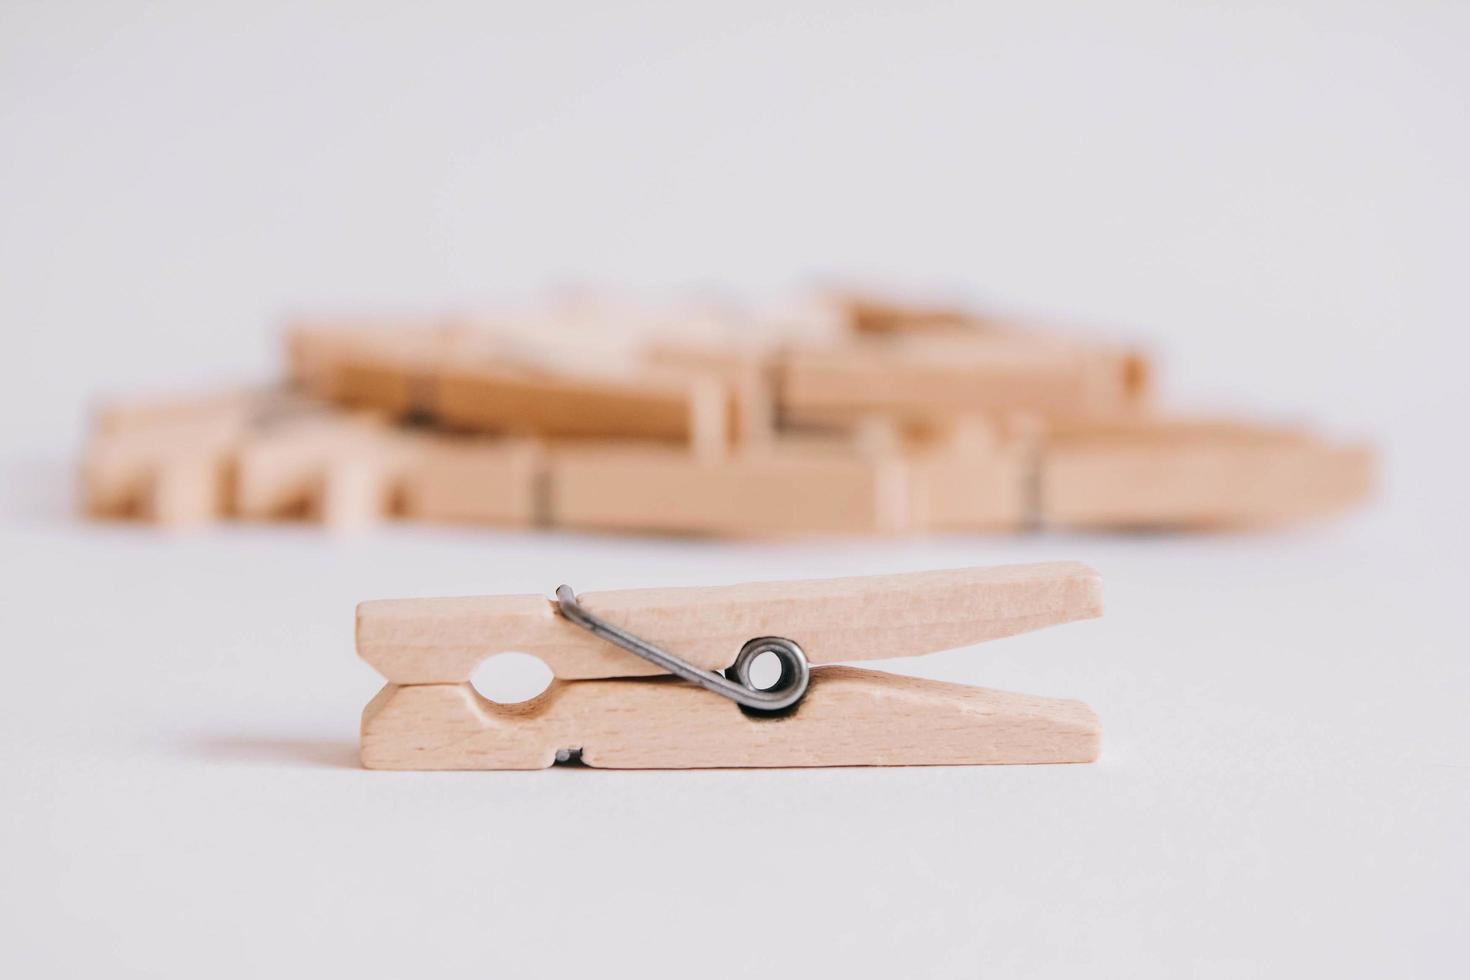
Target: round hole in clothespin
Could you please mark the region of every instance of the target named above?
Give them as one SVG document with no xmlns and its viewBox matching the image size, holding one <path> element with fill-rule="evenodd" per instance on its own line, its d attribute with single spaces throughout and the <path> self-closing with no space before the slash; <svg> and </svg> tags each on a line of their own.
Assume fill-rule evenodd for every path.
<svg viewBox="0 0 1470 980">
<path fill-rule="evenodd" d="M 757 690 L 769 690 L 777 685 L 782 680 L 783 672 L 783 665 L 781 659 L 775 652 L 767 650 L 758 654 L 750 664 L 748 669 L 750 682 Z"/>
<path fill-rule="evenodd" d="M 530 700 L 540 695 L 550 686 L 554 675 L 544 661 L 530 654 L 518 652 L 506 652 L 492 656 L 481 662 L 471 675 L 471 684 L 480 695 L 493 702 L 501 704 L 514 704 Z"/>
</svg>

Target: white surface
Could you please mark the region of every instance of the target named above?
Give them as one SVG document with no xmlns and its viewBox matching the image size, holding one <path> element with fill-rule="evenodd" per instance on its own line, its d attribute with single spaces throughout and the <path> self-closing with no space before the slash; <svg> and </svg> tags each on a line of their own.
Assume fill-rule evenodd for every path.
<svg viewBox="0 0 1470 980">
<path fill-rule="evenodd" d="M 1376 532 L 1371 521 L 1282 536 L 1199 539 L 959 539 L 740 546 L 400 529 L 335 543 L 306 528 L 236 529 L 172 540 L 141 529 L 78 527 L 56 514 L 3 529 L 7 708 L 0 716 L 5 832 L 0 837 L 0 974 L 434 976 L 483 969 L 499 975 L 743 975 L 799 965 L 832 976 L 1106 976 L 1457 975 L 1465 967 L 1464 930 L 1470 899 L 1470 727 L 1463 636 L 1465 565 Z M 356 716 L 380 682 L 351 652 L 351 608 L 362 597 L 611 587 L 873 572 L 1060 557 L 1086 557 L 1105 573 L 1110 608 L 1106 618 L 886 667 L 940 678 L 1089 700 L 1106 724 L 1104 756 L 1096 766 L 911 770 L 672 773 L 393 774 L 354 768 Z"/>
<path fill-rule="evenodd" d="M 1042 976 L 1463 975 L 1470 904 L 1470 725 L 1465 651 L 1464 272 L 1470 216 L 1466 6 L 1457 4 L 1067 5 L 905 5 L 887 12 L 793 2 L 716 7 L 258 4 L 7 4 L 0 8 L 0 313 L 6 381 L 0 388 L 0 629 L 8 696 L 0 720 L 0 975 L 436 975 L 657 975 Z M 1382 503 L 1355 520 L 1278 536 L 1168 539 L 974 539 L 733 545 L 395 529 L 337 541 L 305 529 L 229 529 L 181 539 L 70 520 L 65 463 L 92 394 L 267 374 L 276 359 L 274 319 L 289 307 L 414 308 L 471 305 L 577 278 L 649 289 L 701 282 L 761 293 L 818 272 L 949 286 L 1011 308 L 1076 316 L 1158 344 L 1170 397 L 1319 419 L 1378 440 L 1388 461 Z M 895 666 L 931 676 L 1088 699 L 1106 723 L 1104 758 L 1096 767 L 744 773 L 379 774 L 352 766 L 356 716 L 378 682 L 351 654 L 351 606 L 366 596 L 584 588 L 893 570 L 1057 557 L 1091 560 L 1109 582 L 1108 618 Z"/>
</svg>

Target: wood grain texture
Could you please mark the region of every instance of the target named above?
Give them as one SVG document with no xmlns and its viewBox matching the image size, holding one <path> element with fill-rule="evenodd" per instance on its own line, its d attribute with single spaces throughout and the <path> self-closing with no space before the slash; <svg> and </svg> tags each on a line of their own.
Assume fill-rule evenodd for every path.
<svg viewBox="0 0 1470 980">
<path fill-rule="evenodd" d="M 1141 421 L 1055 435 L 1046 447 L 1039 480 L 1041 517 L 1048 525 L 1075 528 L 1201 528 L 1270 525 L 1327 515 L 1361 502 L 1372 492 L 1375 464 L 1372 452 L 1365 446 L 1331 444 L 1304 433 L 1270 429 L 1239 423 Z"/>
<path fill-rule="evenodd" d="M 954 336 L 924 336 L 788 351 L 779 362 L 778 406 L 782 424 L 802 425 L 842 424 L 878 411 L 905 421 L 942 421 L 956 416 L 1030 411 L 1052 419 L 1118 410 L 1143 395 L 1133 356 L 1121 349 L 1090 348 L 1048 339 L 1006 335 L 978 334 Z"/>
<path fill-rule="evenodd" d="M 865 456 L 844 447 L 776 448 L 735 454 L 725 459 L 711 460 L 676 450 L 623 445 L 560 448 L 551 453 L 548 513 L 553 524 L 570 528 L 738 536 L 810 534 L 885 534 L 906 530 L 909 521 L 908 474 L 903 459 Z"/>
<path fill-rule="evenodd" d="M 806 698 L 790 716 L 759 718 L 744 714 L 732 702 L 675 679 L 556 682 L 533 701 L 502 706 L 483 699 L 469 684 L 389 685 L 365 709 L 361 729 L 361 758 L 365 767 L 379 769 L 539 769 L 551 766 L 559 749 L 580 749 L 582 762 L 593 767 L 634 769 L 1075 763 L 1095 761 L 1100 749 L 1100 727 L 1092 710 L 1078 701 L 1043 698 L 843 667 L 814 668 Z"/>
<path fill-rule="evenodd" d="M 1074 561 L 817 580 L 616 591 L 578 595 L 583 607 L 708 670 L 729 667 L 745 640 L 775 634 L 798 642 L 813 664 L 923 655 L 1102 614 L 1101 582 L 1096 572 Z M 655 666 L 590 634 L 556 614 L 554 602 L 540 595 L 370 600 L 357 607 L 356 640 L 358 654 L 390 681 L 411 685 L 464 683 L 484 658 L 513 650 L 538 656 L 562 679 L 637 676 L 659 673 Z"/>
</svg>

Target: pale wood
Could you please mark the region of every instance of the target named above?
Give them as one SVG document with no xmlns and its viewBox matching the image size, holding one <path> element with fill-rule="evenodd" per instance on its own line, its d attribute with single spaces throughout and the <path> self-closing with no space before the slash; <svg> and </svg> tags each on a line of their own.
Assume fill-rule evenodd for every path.
<svg viewBox="0 0 1470 980">
<path fill-rule="evenodd" d="M 551 455 L 548 514 L 555 525 L 573 528 L 716 535 L 885 534 L 907 530 L 909 515 L 907 468 L 902 458 L 859 454 L 848 447 L 791 445 L 735 454 L 726 459 L 711 460 L 678 450 L 628 445 L 557 448 Z"/>
<path fill-rule="evenodd" d="M 249 424 L 254 397 L 232 392 L 214 396 L 144 399 L 106 405 L 97 411 L 82 462 L 80 475 L 82 507 L 90 517 L 106 519 L 137 519 L 163 526 L 182 527 L 201 525 L 224 515 L 231 505 L 232 450 L 242 428 Z"/>
<path fill-rule="evenodd" d="M 751 583 L 727 586 L 642 589 L 578 595 L 583 607 L 708 670 L 728 667 L 747 639 L 773 634 L 797 641 L 813 664 L 914 656 L 973 644 L 1102 614 L 1101 582 L 1096 572 L 1077 561 L 817 580 Z M 541 595 L 369 600 L 357 608 L 356 644 L 359 655 L 389 680 L 407 685 L 467 682 L 479 662 L 496 653 L 515 651 L 539 656 L 562 679 L 649 675 L 658 672 L 655 666 L 598 638 L 558 615 L 552 601 Z"/>
<path fill-rule="evenodd" d="M 525 525 L 538 521 L 544 492 L 539 450 L 529 442 L 443 435 L 419 429 L 395 429 L 370 413 L 348 413 L 277 391 L 239 391 L 210 395 L 133 400 L 99 408 L 81 469 L 82 503 L 87 514 L 101 518 L 135 518 L 162 525 L 193 525 L 232 514 L 250 519 L 307 518 L 338 528 L 357 528 L 401 512 L 414 518 Z M 337 366 L 347 372 L 355 362 L 344 353 Z"/>
<path fill-rule="evenodd" d="M 161 396 L 112 399 L 96 407 L 92 414 L 92 433 L 105 436 L 144 432 L 179 431 L 206 426 L 234 427 L 246 424 L 266 410 L 277 406 L 283 399 L 283 393 L 271 389 L 239 388 L 220 391 Z"/>
<path fill-rule="evenodd" d="M 1374 461 L 1368 448 L 1248 424 L 1159 419 L 1149 409 L 1150 365 L 1138 352 L 971 313 L 855 296 L 819 341 L 740 327 L 705 309 L 708 343 L 695 341 L 690 319 L 627 318 L 629 328 L 678 327 L 679 343 L 621 344 L 628 359 L 607 356 L 597 318 L 578 317 L 552 341 L 499 325 L 438 317 L 297 324 L 288 337 L 292 380 L 314 400 L 250 390 L 114 404 L 97 411 L 82 470 L 82 499 L 89 514 L 195 524 L 237 510 L 246 517 L 321 516 L 329 523 L 353 527 L 384 517 L 704 535 L 883 534 L 915 530 L 1008 530 L 1035 526 L 1182 529 L 1274 524 L 1327 514 L 1362 501 L 1372 490 Z M 416 422 L 411 432 L 379 426 L 372 437 L 311 437 L 310 427 L 342 433 L 357 424 L 342 406 Z M 526 439 L 546 441 L 546 454 L 502 448 Z"/>
<path fill-rule="evenodd" d="M 604 377 L 539 374 L 488 368 L 447 370 L 438 374 L 431 413 L 446 426 L 466 430 L 565 438 L 636 438 L 686 443 L 703 455 L 720 455 L 727 440 L 729 425 L 724 391 L 713 378 L 677 379 L 664 376 Z"/>
<path fill-rule="evenodd" d="M 162 397 L 107 403 L 96 411 L 82 466 L 82 499 L 87 514 L 107 518 L 136 518 L 162 525 L 195 525 L 227 515 L 233 507 L 234 456 L 240 444 L 253 432 L 312 413 L 313 407 L 281 390 L 239 389 L 213 394 Z"/>
<path fill-rule="evenodd" d="M 545 456 L 540 444 L 529 440 L 499 440 L 472 438 L 427 438 L 416 453 L 413 463 L 402 475 L 400 491 L 402 514 L 413 519 L 449 522 L 467 522 L 511 526 L 527 526 L 541 521 Z"/>
<path fill-rule="evenodd" d="M 727 455 L 733 430 L 731 417 L 732 401 L 724 386 L 715 377 L 697 376 L 687 380 L 689 388 L 688 446 L 693 455 L 705 461 L 718 461 Z"/>
<path fill-rule="evenodd" d="M 727 700 L 674 678 L 629 679 L 657 669 L 566 621 L 540 595 L 366 602 L 358 607 L 357 650 L 391 681 L 363 711 L 361 751 L 364 766 L 387 769 L 535 769 L 551 766 L 560 752 L 577 753 L 584 764 L 612 768 L 664 768 L 1045 763 L 1090 762 L 1099 755 L 1100 731 L 1094 713 L 1080 702 L 1033 697 L 841 667 L 815 667 L 805 699 L 781 717 L 752 717 Z M 1095 572 L 1075 562 L 828 580 L 582 594 L 587 609 L 707 668 L 726 665 L 745 638 L 779 634 L 799 642 L 813 663 L 916 655 L 1100 614 L 1100 586 Z M 480 696 L 467 676 L 485 655 L 513 649 L 541 656 L 560 680 L 529 702 L 500 706 Z"/>
<path fill-rule="evenodd" d="M 430 421 L 438 414 L 440 399 L 440 380 L 445 371 L 525 372 L 537 370 L 533 362 L 527 360 L 523 350 L 483 327 L 468 325 L 446 325 L 434 330 L 379 338 L 342 349 L 336 356 L 333 400 L 345 406 L 384 412 L 396 417 Z"/>
<path fill-rule="evenodd" d="M 557 682 L 532 701 L 508 706 L 486 701 L 469 684 L 388 685 L 363 713 L 360 756 L 365 767 L 380 769 L 538 769 L 551 766 L 559 749 L 580 749 L 583 764 L 623 769 L 1084 763 L 1098 758 L 1101 732 L 1095 714 L 1082 702 L 1030 696 L 842 667 L 814 668 L 807 696 L 792 715 L 760 719 L 742 713 L 734 703 L 676 679 Z"/>
<path fill-rule="evenodd" d="M 391 356 L 375 351 L 363 351 L 345 355 L 335 365 L 332 385 L 333 399 L 346 407 L 379 410 L 396 417 L 426 417 L 432 414 L 434 406 L 437 364 L 429 361 L 420 363 L 413 356 Z"/>
<path fill-rule="evenodd" d="M 779 410 L 783 424 L 812 425 L 843 424 L 879 411 L 907 421 L 934 422 L 962 415 L 1031 412 L 1050 418 L 1071 418 L 1099 412 L 1117 412 L 1145 397 L 1144 377 L 1135 355 L 1123 349 L 1092 348 L 1050 339 L 979 333 L 973 336 L 928 336 L 861 342 L 823 348 L 801 348 L 789 350 L 780 363 Z"/>
<path fill-rule="evenodd" d="M 1069 347 L 1079 352 L 1089 352 L 1083 385 L 1091 389 L 1086 398 L 1097 405 L 1119 402 L 1141 405 L 1147 398 L 1152 387 L 1152 365 L 1142 352 L 1079 339 L 1073 333 L 1051 324 L 983 313 L 962 307 L 925 305 L 857 294 L 836 297 L 851 331 L 857 335 L 893 339 L 933 336 L 966 342 L 983 335 L 982 343 L 1034 343 Z"/>
<path fill-rule="evenodd" d="M 729 441 L 728 396 L 724 385 L 712 376 L 672 377 L 663 372 L 600 374 L 549 370 L 508 338 L 466 323 L 411 326 L 393 325 L 360 328 L 298 327 L 289 336 L 293 378 L 312 392 L 351 407 L 434 420 L 447 427 L 465 431 L 560 438 L 642 438 L 686 443 L 701 455 L 721 455 Z"/>
<path fill-rule="evenodd" d="M 1265 429 L 1240 423 L 1197 423 L 1142 420 L 1055 435 L 1045 450 L 1039 481 L 1041 519 L 1052 526 L 1080 528 L 1204 528 L 1279 524 L 1329 514 L 1361 502 L 1372 492 L 1375 465 L 1372 450 L 1360 445 L 1335 445 L 1298 431 Z"/>
<path fill-rule="evenodd" d="M 230 498 L 228 465 L 219 454 L 206 452 L 157 461 L 149 476 L 146 489 L 138 499 L 138 516 L 144 520 L 159 525 L 179 527 L 203 525 L 219 518 L 228 509 Z"/>
<path fill-rule="evenodd" d="M 897 419 L 888 415 L 874 413 L 861 416 L 855 419 L 850 433 L 852 446 L 860 455 L 872 458 L 893 458 L 904 452 L 909 440 L 909 430 Z"/>
<path fill-rule="evenodd" d="M 426 358 L 437 359 L 450 353 L 461 342 L 465 332 L 436 317 L 404 317 L 399 318 L 320 320 L 299 321 L 289 326 L 286 332 L 288 378 L 303 390 L 321 398 L 342 399 L 349 394 L 344 385 L 344 374 L 352 365 L 377 363 L 383 361 L 419 364 Z"/>
<path fill-rule="evenodd" d="M 391 510 L 397 483 L 412 461 L 410 442 L 371 416 L 331 415 L 278 425 L 245 439 L 236 452 L 236 509 L 240 516 L 259 520 L 296 516 L 315 517 L 330 526 L 349 528 L 374 522 Z"/>
<path fill-rule="evenodd" d="M 950 306 L 921 305 L 856 294 L 847 294 L 835 298 L 851 330 L 861 334 L 883 335 L 976 332 L 994 328 L 995 322 L 968 309 Z"/>
<path fill-rule="evenodd" d="M 228 455 L 220 446 L 185 444 L 144 446 L 138 440 L 108 440 L 106 445 L 91 446 L 82 467 L 82 501 L 85 512 L 95 518 L 134 518 L 165 526 L 185 527 L 206 523 L 222 515 L 229 505 L 229 478 Z"/>
<path fill-rule="evenodd" d="M 161 525 L 181 527 L 206 523 L 223 515 L 231 505 L 231 453 L 249 416 L 231 409 L 223 411 L 204 410 L 198 420 L 189 421 L 188 413 L 176 411 L 172 403 L 163 402 L 146 411 L 130 409 L 128 415 L 104 414 L 88 441 L 81 468 L 82 504 L 87 515 L 98 518 L 135 518 Z"/>
<path fill-rule="evenodd" d="M 395 508 L 397 484 L 401 471 L 392 464 L 369 454 L 340 458 L 316 474 L 315 492 L 308 504 L 308 512 L 327 527 L 342 530 L 360 529 L 377 523 Z"/>
<path fill-rule="evenodd" d="M 910 465 L 912 521 L 913 527 L 931 530 L 1010 531 L 1026 528 L 1034 519 L 1034 449 L 1018 441 L 1004 446 L 966 451 L 955 448 L 934 449 L 917 453 Z"/>
<path fill-rule="evenodd" d="M 642 353 L 642 361 L 653 368 L 718 378 L 729 391 L 731 399 L 731 441 L 745 448 L 767 446 L 776 438 L 775 371 L 775 351 L 767 348 L 701 345 L 667 342 L 650 344 Z"/>
</svg>

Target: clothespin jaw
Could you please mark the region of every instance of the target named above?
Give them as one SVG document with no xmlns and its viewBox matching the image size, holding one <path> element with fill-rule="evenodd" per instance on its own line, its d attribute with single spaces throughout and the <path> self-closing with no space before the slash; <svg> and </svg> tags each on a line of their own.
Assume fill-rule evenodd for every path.
<svg viewBox="0 0 1470 980">
<path fill-rule="evenodd" d="M 834 662 L 921 655 L 1101 614 L 1101 590 L 1096 572 L 1076 562 L 798 582 L 768 582 L 722 587 L 636 590 L 580 596 L 577 603 L 607 622 L 679 655 L 694 670 L 728 668 L 742 644 L 754 637 L 783 637 L 798 644 L 813 665 L 805 698 L 784 714 L 759 715 L 675 677 L 650 677 L 660 669 L 578 625 L 540 595 L 365 602 L 358 607 L 357 651 L 390 681 L 363 713 L 362 760 L 371 769 L 528 769 L 575 755 L 588 765 L 612 768 L 676 768 L 1085 762 L 1096 759 L 1101 737 L 1096 717 L 1085 704 L 827 665 Z M 501 706 L 482 697 L 468 681 L 476 665 L 488 655 L 509 649 L 541 656 L 558 679 L 530 702 Z"/>
</svg>

